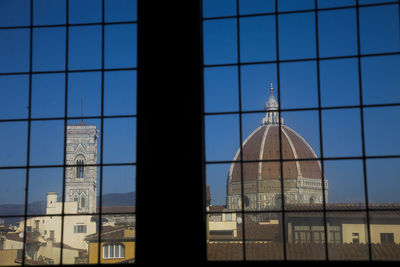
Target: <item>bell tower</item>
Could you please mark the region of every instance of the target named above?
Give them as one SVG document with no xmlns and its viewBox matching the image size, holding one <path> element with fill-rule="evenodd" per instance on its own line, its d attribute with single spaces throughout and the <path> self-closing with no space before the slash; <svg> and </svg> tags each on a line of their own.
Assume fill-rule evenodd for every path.
<svg viewBox="0 0 400 267">
<path fill-rule="evenodd" d="M 97 170 L 96 164 L 97 162 L 97 141 L 99 134 L 96 126 L 84 124 L 83 121 L 81 123 L 67 126 L 66 146 L 66 164 L 72 167 L 66 167 L 65 196 L 65 202 L 78 202 L 78 213 L 96 213 L 96 192 Z"/>
</svg>

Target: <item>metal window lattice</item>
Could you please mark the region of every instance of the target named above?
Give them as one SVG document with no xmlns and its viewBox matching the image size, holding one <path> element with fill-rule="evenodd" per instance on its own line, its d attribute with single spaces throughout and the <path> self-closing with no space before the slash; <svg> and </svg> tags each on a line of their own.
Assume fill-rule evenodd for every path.
<svg viewBox="0 0 400 267">
<path fill-rule="evenodd" d="M 376 156 L 366 155 L 365 144 L 364 109 L 376 107 L 400 107 L 400 102 L 381 104 L 363 104 L 363 90 L 361 64 L 363 58 L 400 55 L 400 51 L 376 53 L 361 53 L 360 22 L 360 9 L 371 7 L 388 6 L 398 8 L 400 21 L 400 1 L 394 1 L 383 3 L 360 4 L 358 0 L 355 0 L 353 5 L 324 8 L 318 8 L 318 0 L 313 1 L 315 8 L 290 11 L 278 11 L 278 4 L 279 0 L 275 0 L 275 11 L 262 13 L 263 12 L 240 14 L 240 7 L 241 1 L 236 0 L 235 15 L 204 17 L 203 11 L 202 23 L 213 21 L 222 21 L 226 20 L 235 21 L 236 56 L 235 63 L 205 63 L 203 58 L 203 70 L 227 67 L 236 67 L 237 73 L 237 90 L 238 108 L 232 111 L 205 111 L 203 117 L 203 124 L 207 117 L 229 115 L 238 115 L 239 135 L 239 145 L 238 150 L 243 151 L 243 127 L 242 116 L 250 114 L 265 114 L 265 109 L 251 110 L 242 110 L 242 87 L 241 66 L 254 66 L 266 64 L 276 65 L 278 111 L 280 118 L 282 112 L 313 111 L 318 112 L 319 142 L 319 149 L 320 157 L 313 158 L 289 159 L 282 157 L 282 140 L 281 131 L 279 131 L 279 146 L 280 158 L 266 160 L 262 159 L 258 160 L 243 159 L 242 152 L 237 160 L 205 160 L 204 167 L 221 164 L 240 164 L 241 180 L 241 207 L 234 208 L 243 221 L 239 227 L 242 233 L 242 260 L 246 262 L 249 248 L 246 237 L 246 230 L 245 215 L 267 213 L 279 213 L 281 220 L 279 224 L 281 229 L 281 238 L 284 243 L 288 242 L 286 237 L 288 229 L 285 228 L 285 215 L 294 211 L 285 209 L 286 198 L 282 197 L 281 208 L 273 211 L 263 210 L 246 210 L 243 202 L 245 198 L 243 164 L 263 162 L 280 162 L 281 197 L 285 195 L 283 183 L 283 162 L 299 162 L 312 160 L 321 162 L 321 180 L 322 192 L 326 191 L 324 181 L 324 161 L 351 160 L 357 159 L 362 161 L 364 190 L 365 194 L 365 206 L 351 210 L 366 213 L 367 240 L 371 240 L 369 195 L 368 196 L 366 161 L 372 159 L 400 158 L 400 154 L 392 155 L 382 155 Z M 322 132 L 322 126 L 324 122 L 322 118 L 322 111 L 327 110 L 339 110 L 358 109 L 360 114 L 361 128 L 360 137 L 362 145 L 362 156 L 340 157 L 324 156 Z M 337 59 L 357 59 L 359 105 L 322 106 L 321 101 L 320 62 L 326 62 Z M 351 55 L 322 57 L 319 54 L 319 26 L 318 15 L 326 11 L 335 11 L 338 10 L 355 10 L 356 28 L 357 52 Z M 318 94 L 318 107 L 293 108 L 281 108 L 280 75 L 280 64 L 293 62 L 316 62 L 316 75 Z M 279 46 L 279 15 L 314 14 L 315 33 L 315 57 L 310 57 L 298 59 L 280 59 Z M 276 60 L 241 62 L 241 40 L 240 35 L 242 31 L 240 21 L 247 18 L 273 17 L 275 22 Z M 325 194 L 322 193 L 323 202 L 321 210 L 314 210 L 323 214 L 323 226 L 319 227 L 319 234 L 316 238 L 323 241 L 325 249 L 325 259 L 330 261 L 328 243 L 323 240 L 332 240 L 336 243 L 341 242 L 339 232 L 332 232 L 333 228 L 337 231 L 339 226 L 328 226 Z M 222 211 L 205 211 L 206 219 L 218 214 Z M 288 260 L 287 247 L 282 245 L 283 261 Z M 368 259 L 372 262 L 371 242 L 368 241 Z M 383 208 L 378 211 L 398 211 L 391 208 Z M 344 211 L 339 209 L 329 209 L 329 213 Z M 309 212 L 309 210 L 296 210 L 295 213 L 302 213 Z M 295 234 L 296 244 L 300 235 Z M 280 120 L 279 130 L 282 126 Z M 203 31 L 203 37 L 207 34 Z"/>
<path fill-rule="evenodd" d="M 128 20 L 112 22 L 105 21 L 105 4 L 106 0 L 100 0 L 101 18 L 101 22 L 77 23 L 69 23 L 70 13 L 70 0 L 65 0 L 65 23 L 59 24 L 34 25 L 34 6 L 35 0 L 30 0 L 29 14 L 30 18 L 29 25 L 23 26 L 0 26 L 0 31 L 11 31 L 25 29 L 29 30 L 29 71 L 5 72 L 0 72 L 0 77 L 4 76 L 29 77 L 28 93 L 27 116 L 23 118 L 0 118 L 0 123 L 15 122 L 27 122 L 27 134 L 26 165 L 8 166 L 0 166 L 0 170 L 6 170 L 19 169 L 26 170 L 25 183 L 25 190 L 24 215 L 1 215 L 2 218 L 18 218 L 23 217 L 25 222 L 23 229 L 25 233 L 32 229 L 32 226 L 26 226 L 27 218 L 36 217 L 42 218 L 56 216 L 61 217 L 60 236 L 60 254 L 59 263 L 63 264 L 64 217 L 75 216 L 91 216 L 98 217 L 100 222 L 103 215 L 111 215 L 116 213 L 103 212 L 102 208 L 103 182 L 103 167 L 112 166 L 136 166 L 136 162 L 106 163 L 103 162 L 104 119 L 133 118 L 137 118 L 136 113 L 125 115 L 105 115 L 104 110 L 104 79 L 105 73 L 130 71 L 137 71 L 137 67 L 117 67 L 105 68 L 105 26 L 112 25 L 137 25 L 137 20 Z M 98 167 L 100 171 L 99 178 L 98 191 L 96 197 L 98 197 L 98 212 L 87 214 L 70 214 L 65 212 L 65 202 L 63 201 L 61 214 L 32 214 L 28 212 L 28 208 L 29 184 L 35 182 L 30 180 L 30 170 L 42 168 L 58 168 L 63 168 L 63 173 L 62 200 L 66 199 L 65 192 L 66 170 L 69 166 L 77 170 L 75 176 L 83 178 L 85 174 L 85 168 L 92 167 Z M 99 163 L 93 164 L 85 164 L 83 160 L 76 161 L 74 165 L 67 164 L 66 155 L 67 126 L 69 121 L 78 120 L 90 120 L 93 119 L 100 119 L 100 134 L 101 140 L 100 144 Z M 90 73 L 93 72 L 101 73 L 101 111 L 99 116 L 68 116 L 68 82 L 70 73 Z M 32 76 L 39 74 L 58 74 L 65 74 L 64 83 L 65 87 L 64 100 L 64 116 L 52 117 L 32 117 Z M 39 164 L 31 165 L 31 126 L 34 121 L 44 122 L 47 121 L 64 121 L 63 140 L 63 164 Z M 69 69 L 69 45 L 70 29 L 86 26 L 101 26 L 101 67 L 73 70 Z M 63 70 L 33 71 L 34 29 L 57 29 L 60 28 L 65 28 L 65 49 L 63 52 L 65 56 L 65 65 Z M 22 261 L 21 264 L 26 266 L 26 249 L 27 235 L 23 235 L 23 242 L 22 253 L 18 253 Z M 87 225 L 75 225 L 73 229 L 74 233 L 86 233 L 87 229 Z M 102 224 L 98 223 L 96 234 L 98 238 L 98 244 L 101 240 Z M 131 216 L 135 216 L 135 211 L 131 212 L 121 212 L 117 215 Z M 101 263 L 100 254 L 101 246 L 98 246 L 97 259 L 97 263 Z M 125 257 L 124 248 L 120 252 L 120 256 Z M 86 201 L 83 197 L 81 202 L 84 207 L 86 205 Z"/>
</svg>

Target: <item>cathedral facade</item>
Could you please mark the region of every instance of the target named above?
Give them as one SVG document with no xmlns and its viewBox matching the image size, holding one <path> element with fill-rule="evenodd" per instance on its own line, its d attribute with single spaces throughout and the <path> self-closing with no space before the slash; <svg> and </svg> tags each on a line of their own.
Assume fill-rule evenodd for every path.
<svg viewBox="0 0 400 267">
<path fill-rule="evenodd" d="M 227 208 L 231 210 L 245 209 L 258 211 L 276 209 L 280 209 L 283 201 L 287 204 L 319 204 L 324 202 L 324 195 L 327 203 L 327 196 L 328 182 L 326 178 L 322 178 L 321 164 L 311 146 L 296 132 L 285 124 L 279 115 L 279 106 L 273 94 L 273 88 L 271 84 L 269 98 L 266 104 L 266 114 L 258 128 L 251 133 L 243 143 L 241 149 L 238 150 L 230 167 L 227 184 Z M 282 193 L 284 197 L 282 201 Z"/>
</svg>

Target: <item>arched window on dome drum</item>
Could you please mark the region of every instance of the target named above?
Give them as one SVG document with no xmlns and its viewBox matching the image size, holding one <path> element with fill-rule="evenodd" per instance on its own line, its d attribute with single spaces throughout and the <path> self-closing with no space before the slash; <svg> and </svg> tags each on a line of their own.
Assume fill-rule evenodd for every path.
<svg viewBox="0 0 400 267">
<path fill-rule="evenodd" d="M 76 163 L 77 167 L 77 171 L 76 176 L 78 178 L 84 178 L 84 161 L 82 160 L 77 160 Z"/>
<path fill-rule="evenodd" d="M 282 204 L 282 200 L 281 196 L 277 196 L 275 202 L 277 208 L 280 208 Z"/>
<path fill-rule="evenodd" d="M 250 204 L 250 200 L 248 196 L 244 196 L 244 203 L 245 207 L 248 207 Z"/>
</svg>

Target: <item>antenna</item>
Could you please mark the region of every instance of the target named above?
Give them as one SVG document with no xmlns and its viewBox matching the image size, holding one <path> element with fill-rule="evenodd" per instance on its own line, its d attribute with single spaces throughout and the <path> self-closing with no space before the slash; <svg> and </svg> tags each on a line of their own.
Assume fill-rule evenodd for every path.
<svg viewBox="0 0 400 267">
<path fill-rule="evenodd" d="M 81 97 L 81 124 L 83 124 L 83 100 Z"/>
</svg>

